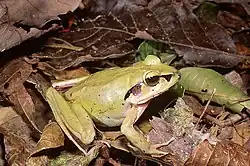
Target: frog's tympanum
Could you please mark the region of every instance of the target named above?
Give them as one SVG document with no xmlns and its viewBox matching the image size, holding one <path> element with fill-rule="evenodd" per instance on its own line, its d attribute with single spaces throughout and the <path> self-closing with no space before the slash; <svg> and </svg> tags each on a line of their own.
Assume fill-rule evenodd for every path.
<svg viewBox="0 0 250 166">
<path fill-rule="evenodd" d="M 91 143 L 94 139 L 95 135 L 95 131 L 94 124 L 108 127 L 121 126 L 121 131 L 131 143 L 145 153 L 152 154 L 161 154 L 161 150 L 157 150 L 157 146 L 151 145 L 143 135 L 142 133 L 134 129 L 134 124 L 142 114 L 152 99 L 161 94 L 177 83 L 180 77 L 176 69 L 163 63 L 156 56 L 148 56 L 145 60 L 130 67 L 108 69 L 92 74 L 86 79 L 78 83 L 62 95 L 53 88 L 49 88 L 46 93 L 47 100 L 57 121 L 63 130 L 69 132 L 79 139 L 82 143 L 87 144 Z"/>
</svg>

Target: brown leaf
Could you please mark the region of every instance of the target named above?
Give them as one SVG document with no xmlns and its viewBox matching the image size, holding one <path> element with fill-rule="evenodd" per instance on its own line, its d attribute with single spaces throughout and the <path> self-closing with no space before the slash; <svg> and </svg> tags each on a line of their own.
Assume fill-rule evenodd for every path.
<svg viewBox="0 0 250 166">
<path fill-rule="evenodd" d="M 62 146 L 64 146 L 64 134 L 59 126 L 56 122 L 52 122 L 45 126 L 45 127 L 39 141 L 36 146 L 36 150 L 31 154 L 33 155 L 40 152 L 44 150 L 61 147 Z"/>
<path fill-rule="evenodd" d="M 7 95 L 9 99 L 14 105 L 15 110 L 17 111 L 19 115 L 21 115 L 28 124 L 32 123 L 31 124 L 36 130 L 40 132 L 43 128 L 47 122 L 45 118 L 41 121 L 40 115 L 44 113 L 42 112 L 38 112 L 35 110 L 35 106 L 31 97 L 24 86 L 24 83 L 28 78 L 33 71 L 32 65 L 27 63 L 21 58 L 17 58 L 9 62 L 7 65 L 3 66 L 2 70 L 1 75 L 3 75 L 3 79 L 0 82 L 0 87 L 1 91 Z"/>
<path fill-rule="evenodd" d="M 10 80 L 16 77 L 18 77 L 17 75 L 19 72 L 19 78 L 18 82 L 22 84 L 22 82 L 23 84 L 32 72 L 33 71 L 32 66 L 24 61 L 23 58 L 20 57 L 12 60 L 2 67 L 1 66 L 0 73 L 1 77 L 0 82 L 0 91 L 3 91 L 5 87 L 3 86 L 8 86 Z"/>
<path fill-rule="evenodd" d="M 250 137 L 250 127 L 249 122 L 243 122 L 237 125 L 235 125 L 235 127 L 233 131 L 233 137 L 231 141 L 238 144 L 242 146 L 247 142 Z"/>
<path fill-rule="evenodd" d="M 229 0 L 213 0 L 214 2 L 219 3 L 225 5 L 226 8 L 232 11 L 234 11 L 241 14 L 243 16 L 250 15 L 250 9 L 248 1 L 242 0 L 233 1 Z"/>
<path fill-rule="evenodd" d="M 27 82 L 28 82 L 35 85 L 36 90 L 42 95 L 44 99 L 46 99 L 44 95 L 46 90 L 51 86 L 51 83 L 47 81 L 44 77 L 44 76 L 39 73 L 32 73 L 28 79 L 27 78 Z"/>
<path fill-rule="evenodd" d="M 241 30 L 243 31 L 239 31 L 233 34 L 233 39 L 235 42 L 237 46 L 237 51 L 238 49 L 239 54 L 247 56 L 250 55 L 250 43 L 249 41 L 250 37 L 249 30 Z"/>
<path fill-rule="evenodd" d="M 71 10 L 75 10 L 79 5 L 81 1 L 79 0 L 74 0 L 66 1 L 68 0 L 56 1 L 48 1 L 34 0 L 30 1 L 16 0 L 3 0 L 0 4 L 0 9 L 1 13 L 0 20 L 0 28 L 1 34 L 0 39 L 1 39 L 0 50 L 3 51 L 8 49 L 19 44 L 24 41 L 33 37 L 38 37 L 43 34 L 50 30 L 40 30 L 36 28 L 31 28 L 29 32 L 21 28 L 15 27 L 14 23 L 22 24 L 28 26 L 41 28 L 47 21 L 54 19 L 58 19 L 58 14 L 64 14 Z"/>
<path fill-rule="evenodd" d="M 218 14 L 218 20 L 224 27 L 233 28 L 236 30 L 241 30 L 248 27 L 247 22 L 238 16 L 226 11 L 220 11 Z"/>
<path fill-rule="evenodd" d="M 6 158 L 9 165 L 15 165 L 13 164 L 21 165 L 25 165 L 25 161 L 29 156 L 35 146 L 36 143 L 34 141 L 31 137 L 32 136 L 32 132 L 31 131 L 27 125 L 22 119 L 14 110 L 9 107 L 2 107 L 0 110 L 1 111 L 0 122 L 0 133 L 4 134 L 5 142 L 6 154 Z"/>
<path fill-rule="evenodd" d="M 193 113 L 200 116 L 204 110 L 204 106 L 195 98 L 194 97 L 185 95 L 183 98 L 183 99 L 188 106 L 195 112 Z M 205 119 L 207 114 L 210 115 L 215 116 L 220 114 L 223 110 L 223 109 L 224 108 L 220 107 L 209 105 L 206 110 L 206 114 L 204 115 Z"/>
<path fill-rule="evenodd" d="M 18 80 L 13 81 L 13 79 L 10 84 L 9 88 L 14 91 L 14 92 L 10 94 L 9 98 L 10 100 L 14 105 L 15 110 L 17 111 L 19 115 L 21 115 L 28 124 L 31 123 L 34 128 L 39 132 L 41 132 L 44 126 L 42 125 L 44 124 L 37 124 L 36 117 L 36 112 L 34 104 L 32 99 L 23 85 L 18 83 Z M 26 119 L 27 117 L 28 121 Z M 18 85 L 20 86 L 17 86 Z"/>
<path fill-rule="evenodd" d="M 40 67 L 62 70 L 71 66 L 76 66 L 82 62 L 119 57 L 134 53 L 135 49 L 130 41 L 135 38 L 148 39 L 152 39 L 167 43 L 189 64 L 194 64 L 200 66 L 232 67 L 243 61 L 246 57 L 236 56 L 236 48 L 232 39 L 225 31 L 222 27 L 215 23 L 209 21 L 200 16 L 196 16 L 188 7 L 189 5 L 182 1 L 158 0 L 154 0 L 144 7 L 131 2 L 126 5 L 116 1 L 121 7 L 115 7 L 111 9 L 109 5 L 99 7 L 110 14 L 99 15 L 93 18 L 88 19 L 80 24 L 78 28 L 71 32 L 60 36 L 60 41 L 65 41 L 59 45 L 57 43 L 46 46 L 51 48 L 44 48 L 43 53 L 35 56 L 41 58 L 49 58 L 49 61 L 41 63 Z"/>
<path fill-rule="evenodd" d="M 182 164 L 186 159 L 190 153 L 191 155 L 192 150 L 192 146 L 194 142 L 190 138 L 186 137 L 182 137 L 174 138 L 173 129 L 173 126 L 162 119 L 155 117 L 154 116 L 150 123 L 152 124 L 153 130 L 152 129 L 148 135 L 148 137 L 149 141 L 153 144 L 158 144 L 165 143 L 173 138 L 175 139 L 172 141 L 166 146 L 161 147 L 160 150 L 170 153 L 168 155 L 164 157 L 164 160 L 169 160 L 177 164 L 178 165 Z"/>
<path fill-rule="evenodd" d="M 215 146 L 211 144 L 206 140 L 199 144 L 196 148 L 192 153 L 192 154 L 188 160 L 185 164 L 187 166 L 197 166 L 201 165 L 206 166 L 222 165 L 237 166 L 245 166 L 250 164 L 250 156 L 249 152 L 245 149 L 237 144 L 234 143 L 229 141 L 223 141 L 217 142 Z"/>
<path fill-rule="evenodd" d="M 0 134 L 0 165 L 3 166 L 7 165 L 7 162 L 5 158 L 5 153 L 6 155 L 5 149 L 4 140 L 4 136 L 1 132 Z"/>
<path fill-rule="evenodd" d="M 48 164 L 48 157 L 46 156 L 36 156 L 38 157 L 33 157 L 28 159 L 25 164 L 27 166 L 47 166 Z"/>
<path fill-rule="evenodd" d="M 233 71 L 230 72 L 223 76 L 231 83 L 235 86 L 242 90 L 243 92 L 247 94 L 243 81 L 241 77 L 237 72 L 233 70 Z"/>
<path fill-rule="evenodd" d="M 90 74 L 88 70 L 86 68 L 80 67 L 79 68 L 71 70 L 66 70 L 59 72 L 55 73 L 55 78 L 58 80 L 65 80 L 77 78 L 89 75 Z"/>
</svg>

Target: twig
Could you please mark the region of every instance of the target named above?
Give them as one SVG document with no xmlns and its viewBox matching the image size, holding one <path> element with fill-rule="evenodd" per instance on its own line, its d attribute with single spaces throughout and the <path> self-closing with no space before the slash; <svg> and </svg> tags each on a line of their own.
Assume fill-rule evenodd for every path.
<svg viewBox="0 0 250 166">
<path fill-rule="evenodd" d="M 214 96 L 214 94 L 216 91 L 216 89 L 214 89 L 211 95 L 204 108 L 202 113 L 199 118 L 199 119 L 196 124 L 194 129 L 196 129 L 200 121 L 203 117 L 211 101 L 213 96 Z"/>
<path fill-rule="evenodd" d="M 55 44 L 57 43 L 49 44 L 45 45 L 45 47 L 56 48 L 60 48 L 67 49 L 75 51 L 82 51 L 83 49 L 83 47 L 81 47 L 75 46 L 64 40 L 59 38 L 50 38 L 53 40 L 62 42 L 62 44 Z"/>
</svg>

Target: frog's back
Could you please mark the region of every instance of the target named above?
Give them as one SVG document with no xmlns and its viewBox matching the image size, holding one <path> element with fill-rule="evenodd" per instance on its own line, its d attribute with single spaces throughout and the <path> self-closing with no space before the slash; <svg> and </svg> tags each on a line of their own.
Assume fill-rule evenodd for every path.
<svg viewBox="0 0 250 166">
<path fill-rule="evenodd" d="M 135 71 L 134 68 L 129 67 L 125 68 L 116 68 L 104 70 L 91 75 L 85 80 L 68 90 L 65 95 L 68 100 L 76 101 L 80 101 L 85 110 L 89 113 L 94 120 L 107 126 L 119 126 L 122 122 L 125 117 L 124 110 L 124 105 L 125 103 L 124 98 L 126 94 L 129 90 L 131 88 L 137 83 L 141 81 L 141 78 L 137 78 L 137 73 L 143 71 L 146 69 L 141 68 Z"/>
</svg>

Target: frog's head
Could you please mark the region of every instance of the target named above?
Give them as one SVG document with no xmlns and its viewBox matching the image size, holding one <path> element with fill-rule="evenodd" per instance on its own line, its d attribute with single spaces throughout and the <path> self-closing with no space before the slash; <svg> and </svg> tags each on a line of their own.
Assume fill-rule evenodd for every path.
<svg viewBox="0 0 250 166">
<path fill-rule="evenodd" d="M 128 102 L 135 105 L 139 105 L 147 103 L 152 99 L 158 96 L 164 92 L 165 92 L 179 81 L 180 77 L 178 70 L 172 67 L 162 63 L 161 62 L 159 58 L 155 56 L 147 56 L 147 57 L 143 62 L 139 64 L 143 70 L 134 71 L 138 73 L 138 78 L 140 78 L 139 82 L 135 83 L 133 87 L 128 91 L 125 97 L 126 102 Z"/>
</svg>

